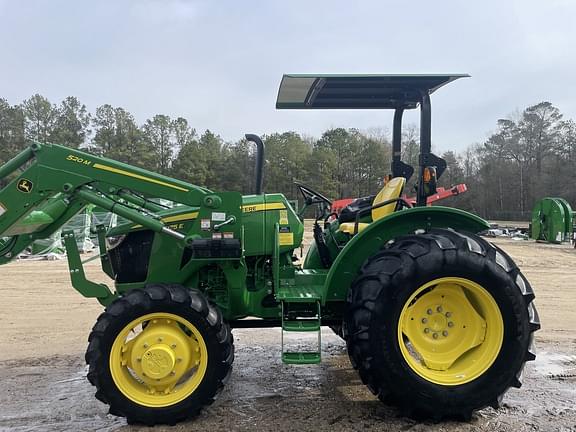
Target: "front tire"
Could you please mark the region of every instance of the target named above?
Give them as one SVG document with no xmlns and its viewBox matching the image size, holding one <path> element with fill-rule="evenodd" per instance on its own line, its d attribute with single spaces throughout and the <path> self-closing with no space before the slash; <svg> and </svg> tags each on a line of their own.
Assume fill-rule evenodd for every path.
<svg viewBox="0 0 576 432">
<path fill-rule="evenodd" d="M 387 245 L 364 264 L 348 295 L 344 331 L 350 358 L 365 384 L 384 402 L 396 405 L 409 417 L 439 419 L 446 418 L 469 419 L 475 410 L 488 406 L 498 407 L 508 387 L 521 387 L 520 379 L 525 362 L 535 358 L 532 347 L 533 333 L 540 327 L 537 312 L 532 302 L 534 295 L 530 286 L 510 257 L 500 249 L 474 234 L 437 229 L 426 233 L 401 237 Z"/>
<path fill-rule="evenodd" d="M 209 304 L 201 292 L 174 285 L 157 284 L 134 290 L 113 302 L 98 319 L 90 335 L 85 359 L 89 366 L 88 379 L 97 389 L 96 398 L 109 405 L 111 414 L 126 417 L 129 423 L 156 424 L 173 424 L 198 414 L 203 407 L 212 403 L 230 376 L 234 354 L 233 341 L 229 326 L 223 322 L 222 315 L 215 306 Z"/>
</svg>

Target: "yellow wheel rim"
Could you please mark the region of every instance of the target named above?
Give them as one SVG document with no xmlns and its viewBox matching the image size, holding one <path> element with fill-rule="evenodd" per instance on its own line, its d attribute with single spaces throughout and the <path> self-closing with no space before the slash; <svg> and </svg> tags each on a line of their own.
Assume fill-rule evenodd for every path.
<svg viewBox="0 0 576 432">
<path fill-rule="evenodd" d="M 198 387 L 204 378 L 208 363 L 208 356 L 206 344 L 200 332 L 188 321 L 179 316 L 168 313 L 151 313 L 138 318 L 125 326 L 115 339 L 110 353 L 109 364 L 113 381 L 125 397 L 140 405 L 159 408 L 176 404 L 191 395 Z"/>
<path fill-rule="evenodd" d="M 445 277 L 429 282 L 417 289 L 404 305 L 400 316 L 398 328 L 398 340 L 403 357 L 411 368 L 419 375 L 428 381 L 445 386 L 454 386 L 464 384 L 474 380 L 486 372 L 496 359 L 501 349 L 504 332 L 503 320 L 498 306 L 491 294 L 478 284 L 468 279 L 453 277 Z"/>
</svg>

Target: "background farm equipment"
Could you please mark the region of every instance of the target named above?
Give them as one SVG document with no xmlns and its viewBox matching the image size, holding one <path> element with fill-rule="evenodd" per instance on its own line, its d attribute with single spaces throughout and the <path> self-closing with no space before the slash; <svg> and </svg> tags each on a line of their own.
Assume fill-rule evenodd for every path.
<svg viewBox="0 0 576 432">
<path fill-rule="evenodd" d="M 0 179 L 16 174 L 0 194 L 0 264 L 10 261 L 35 241 L 52 236 L 75 215 L 92 204 L 124 219 L 114 227 L 96 225 L 102 270 L 114 281 L 114 288 L 86 279 L 74 230 L 62 230 L 73 285 L 83 296 L 95 298 L 107 307 L 92 329 L 86 354 L 89 381 L 96 387 L 96 397 L 110 406 L 110 412 L 144 424 L 174 423 L 192 416 L 213 401 L 230 376 L 235 353 L 231 328 L 280 327 L 281 360 L 288 364 L 314 364 L 321 361 L 320 326 L 330 326 L 346 340 L 349 355 L 363 382 L 384 402 L 397 405 L 408 415 L 421 418 L 470 418 L 473 411 L 489 405 L 497 408 L 509 387 L 519 387 L 524 363 L 535 358 L 532 345 L 533 334 L 539 327 L 532 287 L 509 256 L 476 234 L 490 227 L 481 217 L 453 208 L 425 205 L 438 191 L 436 184 L 447 164 L 431 152 L 430 93 L 464 75 L 285 75 L 277 99 L 278 109 L 394 109 L 392 177 L 366 206 L 349 205 L 338 216 L 330 212 L 331 200 L 304 185 L 298 186 L 304 200 L 300 215 L 313 206 L 320 214 L 313 227 L 314 241 L 301 265 L 296 262 L 295 251 L 303 243 L 304 223 L 282 193 L 263 193 L 263 143 L 256 134 L 245 137 L 257 145 L 254 195 L 215 191 L 59 145 L 36 143 L 0 168 Z M 421 113 L 420 162 L 415 202 L 402 197 L 405 184 L 415 169 L 401 161 L 401 124 L 403 110 L 419 108 Z M 284 335 L 291 333 L 316 334 L 317 345 L 291 350 L 284 346 Z M 175 206 L 163 205 L 159 200 L 171 201 Z"/>
<path fill-rule="evenodd" d="M 569 203 L 564 198 L 556 198 L 546 197 L 537 202 L 532 211 L 532 218 L 530 228 L 531 239 L 553 243 L 569 242 L 573 240 L 574 224 L 576 214 L 572 209 Z"/>
</svg>

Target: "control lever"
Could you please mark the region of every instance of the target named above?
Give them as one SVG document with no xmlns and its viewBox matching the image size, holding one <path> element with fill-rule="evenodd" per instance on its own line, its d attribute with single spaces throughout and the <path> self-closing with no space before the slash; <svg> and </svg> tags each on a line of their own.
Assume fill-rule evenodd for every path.
<svg viewBox="0 0 576 432">
<path fill-rule="evenodd" d="M 236 221 L 236 220 L 235 216 L 232 216 L 220 224 L 216 224 L 212 227 L 216 230 L 218 230 L 222 227 L 226 225 L 235 223 Z"/>
</svg>

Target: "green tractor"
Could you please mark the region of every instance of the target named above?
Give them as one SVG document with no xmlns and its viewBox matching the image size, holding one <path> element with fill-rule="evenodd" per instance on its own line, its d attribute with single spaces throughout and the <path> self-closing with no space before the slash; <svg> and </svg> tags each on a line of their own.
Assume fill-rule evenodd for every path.
<svg viewBox="0 0 576 432">
<path fill-rule="evenodd" d="M 299 214 L 281 193 L 263 193 L 263 143 L 255 134 L 246 137 L 258 145 L 254 195 L 218 192 L 56 144 L 34 144 L 0 168 L 0 181 L 7 185 L 0 191 L 0 264 L 10 261 L 35 240 L 49 237 L 85 207 L 92 204 L 115 214 L 127 221 L 111 229 L 97 227 L 102 270 L 114 281 L 114 288 L 87 280 L 73 231 L 63 231 L 72 284 L 83 296 L 96 298 L 105 308 L 92 329 L 86 354 L 89 382 L 96 387 L 96 398 L 109 405 L 110 413 L 143 424 L 173 424 L 193 416 L 213 401 L 230 377 L 235 353 L 231 329 L 280 327 L 283 339 L 287 332 L 318 334 L 318 347 L 293 351 L 282 345 L 281 361 L 288 364 L 313 364 L 321 361 L 320 326 L 330 326 L 345 339 L 350 359 L 365 385 L 384 403 L 395 405 L 406 415 L 418 418 L 470 418 L 474 410 L 489 406 L 497 408 L 509 387 L 518 387 L 525 362 L 534 359 L 533 334 L 540 326 L 531 286 L 507 253 L 477 235 L 490 227 L 483 219 L 458 209 L 425 205 L 447 164 L 431 152 L 430 93 L 463 75 L 284 75 L 276 104 L 278 109 L 394 109 L 392 174 L 376 197 L 356 200 L 338 215 L 330 214 L 328 198 L 300 183 L 304 206 Z M 421 117 L 419 172 L 416 207 L 402 199 L 403 187 L 415 170 L 401 160 L 401 128 L 403 111 L 420 107 Z M 304 232 L 303 212 L 312 205 L 319 215 L 313 226 L 314 241 L 301 265 L 295 262 L 295 250 L 301 246 Z M 177 204 L 171 208 L 158 203 L 160 198 Z"/>
</svg>

